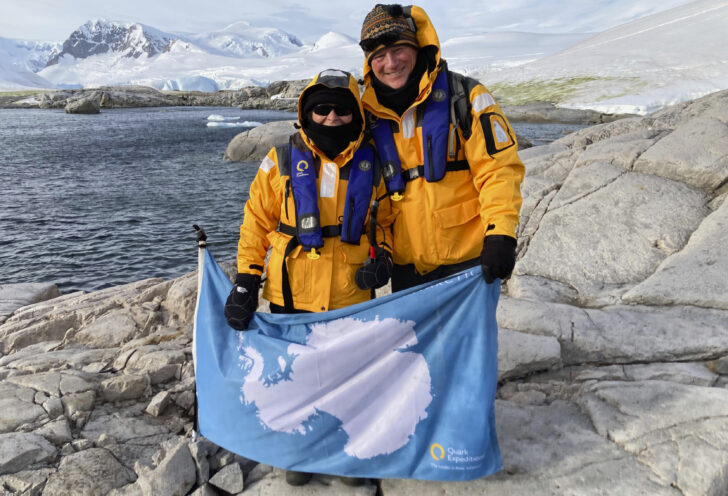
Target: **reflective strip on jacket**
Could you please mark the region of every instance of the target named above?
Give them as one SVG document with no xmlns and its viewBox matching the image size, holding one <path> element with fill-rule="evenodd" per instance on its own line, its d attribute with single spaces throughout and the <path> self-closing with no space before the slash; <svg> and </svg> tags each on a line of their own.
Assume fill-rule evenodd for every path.
<svg viewBox="0 0 728 496">
<path fill-rule="evenodd" d="M 408 182 L 402 200 L 393 202 L 393 257 L 396 264 L 414 264 L 417 271 L 424 274 L 441 265 L 453 264 L 479 257 L 485 234 L 497 234 L 515 237 L 522 200 L 520 186 L 524 173 L 524 167 L 518 156 L 516 136 L 491 93 L 482 84 L 473 84 L 468 92 L 472 120 L 470 137 L 466 140 L 460 129 L 456 129 L 458 146 L 456 156 L 447 158 L 449 162 L 467 160 L 470 169 L 449 171 L 441 181 L 427 182 L 423 176 Z M 378 118 L 394 120 L 397 124 L 394 139 L 399 155 L 403 172 L 426 163 L 421 124 L 423 117 L 417 114 L 422 112 L 440 68 L 440 49 L 437 35 L 426 13 L 419 7 L 411 6 L 411 14 L 416 24 L 419 47 L 431 46 L 438 67 L 431 72 L 425 72 L 421 79 L 419 97 L 401 116 L 379 103 L 371 83 L 373 72 L 365 60 L 363 73 L 366 87 L 361 101 L 366 109 Z"/>
<path fill-rule="evenodd" d="M 281 174 L 279 166 L 282 161 L 278 154 L 280 148 L 272 148 L 263 160 L 251 185 L 249 197 L 244 210 L 244 219 L 240 229 L 237 260 L 238 272 L 261 275 L 267 251 L 272 248 L 267 265 L 267 277 L 262 296 L 272 303 L 283 306 L 282 271 L 284 251 L 292 237 L 277 230 L 279 222 L 295 227 L 295 204 L 290 188 L 290 176 Z M 324 246 L 318 250 L 320 259 L 311 259 L 299 244 L 286 259 L 295 310 L 319 312 L 343 307 L 370 299 L 370 291 L 358 289 L 354 281 L 354 273 L 367 259 L 369 252 L 368 234 L 364 232 L 358 245 L 342 242 L 339 236 L 324 238 Z M 363 131 L 356 143 L 352 144 L 332 160 L 326 157 L 300 129 L 297 140 L 310 149 L 317 158 L 320 220 L 322 226 L 337 225 L 343 219 L 348 180 L 339 176 L 340 172 L 352 158 L 357 147 L 363 139 Z M 385 198 L 380 203 L 377 219 L 383 228 L 377 234 L 378 242 L 383 242 L 386 232 L 386 242 L 391 245 L 391 211 L 389 198 Z M 372 192 L 372 199 L 386 195 L 384 183 L 381 179 Z M 358 92 L 356 81 L 351 77 L 349 89 Z M 314 80 L 307 88 L 315 84 Z"/>
</svg>

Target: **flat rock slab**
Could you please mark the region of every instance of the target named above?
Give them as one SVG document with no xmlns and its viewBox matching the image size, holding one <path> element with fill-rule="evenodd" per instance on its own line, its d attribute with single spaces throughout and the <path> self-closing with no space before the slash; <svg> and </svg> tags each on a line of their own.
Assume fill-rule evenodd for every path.
<svg viewBox="0 0 728 496">
<path fill-rule="evenodd" d="M 515 274 L 541 276 L 567 284 L 577 289 L 584 303 L 595 304 L 604 293 L 609 293 L 610 287 L 638 283 L 649 277 L 664 258 L 682 248 L 708 211 L 706 194 L 680 183 L 644 174 L 624 173 L 595 191 L 592 183 L 584 186 L 587 195 L 549 211 L 544 215 L 524 257 L 516 264 Z"/>
<path fill-rule="evenodd" d="M 498 380 L 501 381 L 509 378 L 524 376 L 535 371 L 548 369 L 559 364 L 561 360 L 561 348 L 557 339 L 549 336 L 542 336 L 512 331 L 500 328 L 498 334 Z"/>
<path fill-rule="evenodd" d="M 43 407 L 34 403 L 35 399 L 35 393 L 34 389 L 17 386 L 9 383 L 4 382 L 0 384 L 0 433 L 13 431 L 17 428 L 24 424 L 30 424 L 45 416 L 46 412 Z"/>
<path fill-rule="evenodd" d="M 681 385 L 664 381 L 641 381 L 632 383 L 616 382 L 604 382 L 588 387 L 579 401 L 583 410 L 587 412 L 598 432 L 612 440 L 625 450 L 633 454 L 656 474 L 658 482 L 679 488 L 685 496 L 725 496 L 728 486 L 728 389 Z"/>
<path fill-rule="evenodd" d="M 51 283 L 22 283 L 18 284 L 4 284 L 0 285 L 0 324 L 3 322 L 19 308 L 35 303 L 55 298 L 61 295 L 60 291 L 56 285 Z"/>
<path fill-rule="evenodd" d="M 91 448 L 63 457 L 56 473 L 51 474 L 43 492 L 47 496 L 77 496 L 100 495 L 106 494 L 112 489 L 121 487 L 135 480 L 136 476 L 134 472 L 121 464 L 116 459 L 110 452 L 102 448 Z"/>
<path fill-rule="evenodd" d="M 497 312 L 497 319 L 500 326 L 513 330 L 558 338 L 561 346 L 564 365 L 589 363 L 596 364 L 704 360 L 728 354 L 728 311 L 686 306 L 658 307 L 640 306 L 610 306 L 603 309 L 585 309 L 570 305 L 518 299 L 501 296 Z"/>
<path fill-rule="evenodd" d="M 728 309 L 728 202 L 724 202 L 718 209 L 707 217 L 693 234 L 684 249 L 666 259 L 657 269 L 653 275 L 626 293 L 623 298 L 625 302 L 653 305 L 693 305 L 712 308 Z"/>
<path fill-rule="evenodd" d="M 40 463 L 53 461 L 56 455 L 56 448 L 40 435 L 33 433 L 6 433 L 0 435 L 0 475 L 14 473 L 28 468 L 36 464 Z"/>
<path fill-rule="evenodd" d="M 409 496 L 445 495 L 452 496 L 479 494 L 528 495 L 616 496 L 646 494 L 664 496 L 681 496 L 679 490 L 653 482 L 654 474 L 636 460 L 635 456 L 626 452 L 595 432 L 589 420 L 574 404 L 564 401 L 555 401 L 549 405 L 537 406 L 522 405 L 498 400 L 496 404 L 496 421 L 504 468 L 500 474 L 472 481 L 455 483 L 386 479 L 381 482 L 382 493 Z"/>
<path fill-rule="evenodd" d="M 634 165 L 634 170 L 658 175 L 711 191 L 724 183 L 728 177 L 728 126 L 716 118 L 700 116 L 680 125 L 671 133 L 657 142 L 637 159 Z"/>
</svg>

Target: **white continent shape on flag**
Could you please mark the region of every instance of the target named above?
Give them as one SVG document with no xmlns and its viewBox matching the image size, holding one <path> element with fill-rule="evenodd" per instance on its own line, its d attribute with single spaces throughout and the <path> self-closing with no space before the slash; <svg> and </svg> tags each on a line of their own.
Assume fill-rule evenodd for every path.
<svg viewBox="0 0 728 496">
<path fill-rule="evenodd" d="M 248 371 L 242 389 L 242 402 L 255 404 L 261 422 L 270 429 L 281 432 L 307 434 L 303 422 L 322 411 L 339 419 L 348 439 L 344 449 L 347 455 L 363 459 L 391 453 L 408 443 L 418 423 L 427 417 L 426 409 L 432 401 L 430 372 L 423 355 L 405 349 L 418 343 L 413 322 L 388 318 L 364 322 L 350 317 L 312 325 L 306 345 L 290 344 L 287 349 L 289 358 L 277 357 L 277 372 L 263 377 L 264 362 L 261 353 L 251 346 L 242 346 L 241 364 Z"/>
</svg>

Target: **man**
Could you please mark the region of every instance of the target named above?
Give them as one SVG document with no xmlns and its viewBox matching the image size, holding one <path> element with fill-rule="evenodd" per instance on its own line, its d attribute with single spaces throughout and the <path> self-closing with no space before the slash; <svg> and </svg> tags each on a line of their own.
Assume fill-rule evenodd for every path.
<svg viewBox="0 0 728 496">
<path fill-rule="evenodd" d="M 501 110 L 488 90 L 476 81 L 448 71 L 445 61 L 441 59 L 438 37 L 426 13 L 418 6 L 376 5 L 365 18 L 362 28 L 360 45 L 365 52 L 363 104 L 368 113 L 373 136 L 383 164 L 383 172 L 396 217 L 393 226 L 393 257 L 392 290 L 397 291 L 443 277 L 481 263 L 486 283 L 509 276 L 515 263 L 516 229 L 521 202 L 520 186 L 524 173 L 524 167 L 517 154 L 516 138 Z"/>
</svg>

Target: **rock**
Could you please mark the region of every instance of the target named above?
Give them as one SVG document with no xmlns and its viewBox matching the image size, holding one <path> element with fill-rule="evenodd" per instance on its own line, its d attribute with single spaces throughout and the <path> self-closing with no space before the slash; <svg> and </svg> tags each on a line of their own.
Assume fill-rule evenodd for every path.
<svg viewBox="0 0 728 496">
<path fill-rule="evenodd" d="M 100 111 L 100 107 L 98 102 L 90 98 L 81 98 L 83 99 L 73 100 L 68 102 L 65 107 L 65 112 L 69 114 L 98 114 Z"/>
<path fill-rule="evenodd" d="M 728 176 L 728 125 L 713 117 L 699 116 L 681 124 L 671 133 L 644 152 L 635 162 L 634 170 L 657 175 L 711 191 L 723 184 Z"/>
<path fill-rule="evenodd" d="M 5 433 L 0 435 L 0 475 L 14 473 L 40 463 L 49 462 L 53 461 L 56 456 L 56 449 L 44 438 L 41 435 L 33 433 Z"/>
<path fill-rule="evenodd" d="M 18 284 L 0 284 L 0 325 L 19 308 L 35 303 L 55 298 L 61 295 L 56 285 L 49 283 L 22 283 Z"/>
<path fill-rule="evenodd" d="M 547 102 L 534 102 L 523 105 L 506 105 L 502 106 L 503 111 L 510 121 L 515 122 L 550 122 L 584 124 L 595 124 L 612 121 L 630 116 L 630 114 L 604 114 L 596 111 L 565 108 L 558 107 L 551 103 Z"/>
<path fill-rule="evenodd" d="M 30 424 L 44 418 L 46 414 L 45 409 L 34 403 L 35 391 L 31 389 L 17 386 L 4 382 L 0 384 L 0 433 L 11 432 L 22 425 L 26 424 Z"/>
<path fill-rule="evenodd" d="M 703 193 L 676 182 L 637 173 L 624 174 L 614 177 L 607 176 L 596 190 L 574 198 L 574 193 L 567 192 L 568 180 L 553 200 L 558 206 L 549 210 L 543 217 L 525 255 L 516 265 L 515 273 L 540 276 L 567 284 L 577 289 L 581 303 L 595 305 L 617 302 L 619 297 L 629 286 L 640 282 L 649 276 L 666 257 L 682 248 L 692 232 L 707 213 L 706 197 Z M 569 200 L 558 204 L 558 197 L 569 194 Z M 581 185 L 572 189 L 584 190 L 585 186 Z M 621 215 L 620 223 L 613 221 Z M 582 240 L 595 240 L 587 244 Z M 595 189 L 590 183 L 586 188 Z"/>
<path fill-rule="evenodd" d="M 226 160 L 242 162 L 257 162 L 263 159 L 271 149 L 272 147 L 286 143 L 290 135 L 297 131 L 292 125 L 297 121 L 278 121 L 267 123 L 236 135 L 228 145 L 224 157 Z"/>
<path fill-rule="evenodd" d="M 155 425 L 146 421 L 142 418 L 126 415 L 133 415 L 133 412 L 124 412 L 106 413 L 98 407 L 93 413 L 91 417 L 82 430 L 81 436 L 92 441 L 96 441 L 104 434 L 112 436 L 120 443 L 126 443 L 132 440 L 142 438 L 148 438 L 160 434 L 167 434 L 168 430 L 162 425 Z"/>
<path fill-rule="evenodd" d="M 149 378 L 145 376 L 126 374 L 122 374 L 115 377 L 109 378 L 101 383 L 101 389 L 105 400 L 111 402 L 128 400 L 140 398 L 147 390 L 150 384 Z"/>
<path fill-rule="evenodd" d="M 177 442 L 176 444 L 164 450 L 157 466 L 152 470 L 141 475 L 139 479 L 139 485 L 144 496 L 154 496 L 162 494 L 172 496 L 184 496 L 195 485 L 195 465 L 185 442 Z"/>
<path fill-rule="evenodd" d="M 53 421 L 49 422 L 39 429 L 33 432 L 42 436 L 56 446 L 61 446 L 72 441 L 73 439 L 70 427 L 68 421 L 64 416 Z"/>
<path fill-rule="evenodd" d="M 235 462 L 224 467 L 213 476 L 209 481 L 210 484 L 228 493 L 235 494 L 243 491 L 243 472 L 240 466 Z"/>
<path fill-rule="evenodd" d="M 692 305 L 710 308 L 728 309 L 728 257 L 728 202 L 724 202 L 720 208 L 706 217 L 693 234 L 684 249 L 664 260 L 652 275 L 626 293 L 623 297 L 624 302 L 654 305 Z"/>
<path fill-rule="evenodd" d="M 293 488 L 285 482 L 285 478 L 284 471 L 276 469 L 268 473 L 259 480 L 253 483 L 247 483 L 244 494 L 254 496 L 274 495 L 291 494 L 294 490 L 296 494 L 308 496 L 331 496 L 344 494 L 358 496 L 374 496 L 377 492 L 377 487 L 370 483 L 357 487 L 353 487 L 347 486 L 336 477 L 315 474 L 312 480 L 307 484 L 301 487 Z M 389 494 L 400 494 L 394 491 Z"/>
<path fill-rule="evenodd" d="M 192 492 L 189 496 L 217 496 L 219 493 L 213 486 L 209 484 L 204 484 Z"/>
<path fill-rule="evenodd" d="M 164 309 L 176 316 L 183 322 L 191 322 L 194 315 L 197 296 L 197 287 L 198 281 L 196 271 L 175 280 L 170 287 L 167 296 L 162 305 Z"/>
<path fill-rule="evenodd" d="M 74 335 L 74 341 L 91 348 L 108 348 L 117 347 L 136 336 L 138 331 L 136 323 L 127 311 L 118 310 L 107 313 L 90 323 Z"/>
<path fill-rule="evenodd" d="M 511 331 L 501 328 L 498 334 L 498 379 L 502 381 L 509 378 L 523 376 L 535 371 L 548 369 L 559 364 L 561 355 L 560 344 L 556 338 L 545 336 L 537 336 L 529 334 Z"/>
<path fill-rule="evenodd" d="M 499 325 L 516 331 L 553 336 L 560 341 L 562 352 L 562 362 L 567 365 L 572 364 L 638 363 L 668 361 L 705 360 L 728 353 L 728 312 L 685 306 L 668 307 L 624 306 L 609 306 L 602 309 L 584 309 L 568 305 L 531 301 L 502 297 L 499 304 L 497 315 Z M 688 343 L 684 336 L 691 336 Z"/>
<path fill-rule="evenodd" d="M 96 395 L 95 391 L 87 391 L 83 393 L 70 394 L 63 397 L 62 400 L 65 415 L 76 423 L 79 427 L 86 422 L 86 414 L 92 410 L 96 399 Z"/>
<path fill-rule="evenodd" d="M 601 435 L 606 436 L 627 452 L 632 454 L 656 475 L 656 480 L 664 485 L 678 488 L 686 496 L 716 496 L 724 494 L 728 483 L 724 470 L 728 462 L 728 438 L 715 434 L 725 432 L 728 426 L 724 413 L 728 407 L 728 391 L 723 389 L 681 385 L 660 381 L 644 381 L 632 383 L 600 383 L 587 388 L 580 402 Z"/>
<path fill-rule="evenodd" d="M 85 496 L 93 494 L 106 494 L 112 489 L 121 487 L 135 480 L 136 476 L 133 472 L 119 463 L 110 452 L 102 448 L 92 448 L 63 457 L 56 473 L 51 474 L 42 494 L 49 496 Z"/>
<path fill-rule="evenodd" d="M 171 401 L 171 396 L 169 392 L 165 391 L 161 391 L 156 395 L 152 398 L 145 411 L 151 415 L 156 417 L 160 415 Z"/>
<path fill-rule="evenodd" d="M 64 406 L 60 398 L 55 397 L 51 397 L 42 404 L 48 415 L 53 420 L 64 413 Z"/>
<path fill-rule="evenodd" d="M 50 474 L 54 473 L 55 469 L 46 468 L 37 470 L 26 470 L 18 472 L 14 474 L 0 476 L 0 488 L 7 488 L 13 494 L 20 494 L 30 496 L 40 496 Z"/>
</svg>

